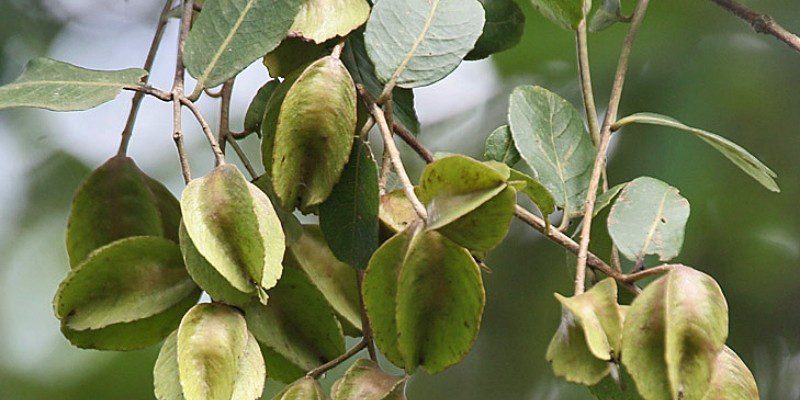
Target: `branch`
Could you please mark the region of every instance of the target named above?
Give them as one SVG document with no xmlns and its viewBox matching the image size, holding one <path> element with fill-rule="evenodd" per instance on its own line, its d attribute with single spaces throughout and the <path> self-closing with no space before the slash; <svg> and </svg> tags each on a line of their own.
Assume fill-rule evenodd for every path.
<svg viewBox="0 0 800 400">
<path fill-rule="evenodd" d="M 516 206 L 515 213 L 516 217 L 539 232 L 552 241 L 560 245 L 573 253 L 577 254 L 579 249 L 579 244 L 574 241 L 567 235 L 554 229 L 548 229 L 544 220 L 526 210 L 520 206 Z M 619 282 L 627 289 L 634 293 L 639 293 L 640 289 L 634 285 L 627 283 L 625 275 L 611 267 L 598 257 L 589 251 L 587 254 L 588 265 L 594 269 L 603 273 L 608 276 L 613 278 Z M 402 139 L 427 163 L 433 162 L 434 158 L 431 152 L 417 140 L 417 138 L 395 123 L 394 130 L 398 137 Z"/>
<path fill-rule="evenodd" d="M 578 63 L 584 108 L 588 123 L 589 131 L 595 146 L 598 146 L 600 141 L 600 129 L 593 91 L 593 89 L 588 51 L 586 18 L 578 26 L 576 37 Z"/>
<path fill-rule="evenodd" d="M 359 294 L 359 303 L 362 326 L 363 340 L 366 344 L 367 349 L 371 359 L 377 362 L 377 352 L 375 348 L 371 326 L 363 300 L 362 289 L 363 282 L 365 271 L 363 270 L 357 270 L 357 283 Z"/>
<path fill-rule="evenodd" d="M 168 16 L 173 0 L 167 0 L 160 14 L 156 29 L 146 58 L 143 67 L 146 71 L 150 72 L 156 56 L 158 49 L 163 37 L 164 31 L 168 21 Z M 121 135 L 122 137 L 118 152 L 118 155 L 122 156 L 126 154 L 140 106 L 145 94 L 146 93 L 137 90 L 133 97 L 130 111 L 124 128 Z M 149 74 L 142 79 L 141 84 L 146 85 L 149 79 Z"/>
<path fill-rule="evenodd" d="M 313 378 L 317 378 L 324 373 L 334 368 L 355 355 L 366 347 L 368 346 L 366 340 L 362 340 L 357 344 L 346 352 L 340 356 L 308 372 L 306 376 Z"/>
<path fill-rule="evenodd" d="M 186 153 L 183 141 L 182 121 L 181 120 L 182 115 L 181 98 L 183 97 L 184 79 L 185 70 L 183 60 L 183 56 L 186 38 L 191 25 L 194 2 L 194 0 L 183 0 L 183 12 L 181 17 L 181 21 L 175 71 L 171 96 L 173 103 L 173 139 L 175 142 L 184 179 L 187 184 L 191 181 L 191 175 L 189 162 Z"/>
<path fill-rule="evenodd" d="M 136 92 L 135 96 L 140 96 L 149 95 L 154 97 L 162 101 L 172 101 L 172 93 L 161 90 L 148 85 L 142 85 L 134 85 L 124 86 L 122 89 Z M 129 133 L 127 138 L 129 141 L 130 135 Z M 127 147 L 127 142 L 125 142 L 125 146 Z"/>
<path fill-rule="evenodd" d="M 669 272 L 675 268 L 680 265 L 674 265 L 667 264 L 655 267 L 654 267 L 635 273 L 625 275 L 625 281 L 632 283 L 645 278 L 652 276 Z"/>
<path fill-rule="evenodd" d="M 790 46 L 795 51 L 800 52 L 800 37 L 786 29 L 775 21 L 771 16 L 759 13 L 733 0 L 710 0 L 751 25 L 755 32 L 773 36 Z"/>
<path fill-rule="evenodd" d="M 576 270 L 575 289 L 575 294 L 584 293 L 588 250 L 590 241 L 591 227 L 594 208 L 602 172 L 605 168 L 606 155 L 611 136 L 611 125 L 616 120 L 622 92 L 628 68 L 631 50 L 649 4 L 649 0 L 639 0 L 634 10 L 631 23 L 623 44 L 611 92 L 609 103 L 601 131 L 600 139 L 584 206 L 584 216 Z"/>
</svg>

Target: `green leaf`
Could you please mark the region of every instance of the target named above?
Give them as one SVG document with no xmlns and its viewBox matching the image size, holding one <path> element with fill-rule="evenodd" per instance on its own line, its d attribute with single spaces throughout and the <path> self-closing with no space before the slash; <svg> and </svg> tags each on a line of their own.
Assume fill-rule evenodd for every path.
<svg viewBox="0 0 800 400">
<path fill-rule="evenodd" d="M 516 182 L 520 182 L 525 185 L 517 189 L 525 194 L 537 207 L 545 217 L 555 211 L 555 200 L 552 195 L 542 183 L 523 173 L 511 168 L 509 180 L 511 185 L 516 185 Z"/>
<path fill-rule="evenodd" d="M 186 400 L 205 400 L 254 399 L 261 395 L 253 390 L 260 384 L 262 389 L 266 378 L 263 363 L 250 371 L 243 371 L 244 368 L 253 369 L 251 361 L 252 347 L 244 318 L 238 310 L 220 303 L 204 303 L 193 307 L 184 317 L 177 332 L 177 357 L 180 384 Z M 256 357 L 260 356 L 260 352 L 255 352 Z M 238 388 L 241 384 L 247 388 Z M 234 398 L 234 393 L 241 395 Z"/>
<path fill-rule="evenodd" d="M 172 240 L 177 239 L 177 225 L 180 219 L 180 210 L 176 208 L 176 200 L 166 188 L 143 173 L 130 158 L 116 155 L 94 171 L 84 182 L 78 190 L 73 201 L 68 223 L 66 244 L 71 266 L 75 267 L 94 250 L 119 239 L 132 236 L 164 236 Z"/>
<path fill-rule="evenodd" d="M 277 195 L 275 194 L 270 177 L 266 174 L 264 174 L 254 180 L 253 184 L 261 190 L 269 199 L 271 201 L 283 228 L 286 239 L 286 245 L 289 246 L 293 244 L 303 233 L 303 228 L 301 223 L 293 213 L 285 210 L 278 205 Z"/>
<path fill-rule="evenodd" d="M 548 348 L 547 359 L 551 364 L 555 374 L 569 381 L 585 385 L 595 385 L 611 371 L 611 363 L 619 354 L 621 345 L 622 317 L 617 301 L 617 290 L 616 281 L 608 277 L 583 294 L 568 298 L 555 294 L 562 306 L 562 321 Z"/>
<path fill-rule="evenodd" d="M 506 184 L 511 172 L 505 164 L 482 163 L 468 157 L 457 155 L 453 155 L 439 159 L 427 166 L 422 175 L 418 192 L 420 200 L 425 203 L 428 211 L 427 230 L 437 230 L 458 244 L 472 250 L 487 251 L 497 246 L 506 235 L 513 215 L 516 202 L 515 192 Z"/>
<path fill-rule="evenodd" d="M 226 164 L 216 168 L 211 174 L 189 183 L 184 191 L 181 202 L 186 230 L 197 250 L 233 287 L 242 292 L 251 293 L 258 289 L 268 289 L 274 286 L 281 275 L 282 268 L 281 263 L 285 247 L 285 238 L 279 219 L 267 196 L 255 186 L 249 183 L 235 166 Z"/>
<path fill-rule="evenodd" d="M 368 56 L 364 41 L 364 29 L 360 28 L 348 36 L 341 58 L 356 83 L 361 84 L 375 97 L 379 96 L 383 89 L 383 85 L 375 75 L 375 66 Z M 394 120 L 416 136 L 419 132 L 420 126 L 414 107 L 414 95 L 411 89 L 396 88 L 392 90 L 393 110 Z M 365 114 L 369 113 L 360 101 L 359 108 Z"/>
<path fill-rule="evenodd" d="M 260 136 L 260 129 L 263 118 L 266 111 L 267 104 L 270 98 L 275 91 L 279 84 L 279 81 L 273 80 L 263 85 L 257 92 L 250 104 L 246 112 L 244 123 L 244 130 L 247 132 L 257 132 Z"/>
<path fill-rule="evenodd" d="M 531 0 L 534 7 L 538 9 L 542 14 L 553 22 L 565 29 L 572 30 L 576 29 L 581 21 L 591 8 L 591 0 Z"/>
<path fill-rule="evenodd" d="M 0 109 L 20 107 L 41 108 L 54 111 L 78 111 L 90 109 L 112 100 L 126 87 L 138 86 L 143 78 L 147 75 L 147 71 L 137 68 L 113 71 L 90 70 L 47 58 L 36 58 L 29 62 L 24 72 L 15 81 L 0 87 Z"/>
<path fill-rule="evenodd" d="M 241 306 L 249 302 L 256 294 L 252 292 L 244 292 L 237 289 L 221 274 L 200 254 L 189 236 L 183 223 L 180 230 L 180 246 L 186 268 L 193 281 L 209 295 L 213 300 L 223 302 L 230 305 Z"/>
<path fill-rule="evenodd" d="M 752 374 L 744 363 L 733 350 L 726 346 L 717 356 L 713 369 L 711 380 L 708 391 L 703 398 L 703 400 L 759 400 L 759 394 L 755 379 Z"/>
<path fill-rule="evenodd" d="M 483 32 L 472 50 L 466 55 L 465 60 L 476 60 L 485 58 L 492 54 L 500 52 L 511 48 L 517 45 L 520 41 L 524 31 L 525 21 L 525 17 L 521 9 L 514 0 L 479 0 L 484 8 L 486 21 L 483 28 Z"/>
<path fill-rule="evenodd" d="M 779 192 L 780 190 L 774 179 L 778 175 L 742 147 L 719 135 L 699 129 L 688 126 L 670 117 L 652 113 L 637 113 L 621 119 L 614 124 L 613 129 L 617 129 L 633 123 L 639 123 L 664 126 L 678 129 L 690 133 L 699 138 L 713 147 L 746 173 L 752 177 L 770 191 Z"/>
<path fill-rule="evenodd" d="M 206 4 L 190 31 L 185 44 L 184 61 L 188 71 L 204 87 L 214 87 L 233 77 L 253 62 L 276 48 L 285 37 L 299 9 L 301 0 L 216 0 Z"/>
<path fill-rule="evenodd" d="M 618 380 L 614 378 L 614 372 L 602 380 L 597 384 L 589 387 L 590 392 L 599 400 L 644 400 L 636 389 L 635 383 L 625 369 L 616 365 L 612 368 L 617 368 L 619 372 Z"/>
<path fill-rule="evenodd" d="M 335 37 L 343 37 L 366 22 L 370 12 L 370 4 L 365 0 L 303 0 L 299 11 L 289 32 L 289 36 L 301 38 L 316 43 L 322 43 Z"/>
<path fill-rule="evenodd" d="M 125 349 L 146 347 L 162 339 L 177 323 L 180 317 L 169 319 L 176 309 L 184 311 L 199 299 L 200 292 L 185 272 L 177 244 L 164 238 L 139 236 L 118 240 L 93 252 L 87 259 L 72 270 L 60 285 L 54 299 L 54 310 L 61 323 L 65 336 L 77 346 L 107 349 Z M 116 331 L 119 337 L 99 333 L 106 328 Z M 167 331 L 159 329 L 159 325 L 167 326 Z M 148 319 L 159 323 L 147 323 Z"/>
<path fill-rule="evenodd" d="M 381 0 L 374 7 L 366 28 L 365 36 L 366 48 L 370 58 L 375 64 L 376 75 L 383 83 L 396 82 L 398 87 L 411 88 L 429 85 L 442 79 L 455 69 L 466 55 L 474 46 L 482 32 L 485 20 L 483 6 L 476 0 Z"/>
<path fill-rule="evenodd" d="M 399 232 L 403 231 L 414 221 L 419 219 L 419 217 L 402 189 L 398 189 L 381 196 L 380 211 L 379 215 L 381 226 L 381 233 L 382 237 L 389 238 Z"/>
<path fill-rule="evenodd" d="M 299 38 L 286 38 L 277 48 L 264 56 L 263 63 L 268 70 L 270 76 L 274 78 L 285 77 L 300 68 L 306 66 L 312 62 L 329 54 L 329 52 L 324 45 L 312 43 Z"/>
<path fill-rule="evenodd" d="M 356 125 L 356 94 L 353 82 L 346 68 L 338 59 L 328 56 L 317 61 L 306 68 L 288 91 L 281 105 L 275 131 L 271 168 L 274 189 L 284 208 L 291 209 L 298 203 L 301 209 L 307 210 L 320 204 L 328 197 L 337 182 L 348 159 L 352 146 Z"/>
<path fill-rule="evenodd" d="M 372 254 L 379 245 L 378 228 L 379 195 L 378 178 L 378 169 L 369 146 L 360 139 L 357 139 L 341 177 L 328 198 L 319 208 L 320 227 L 334 255 L 342 261 L 356 268 L 365 269 Z"/>
<path fill-rule="evenodd" d="M 597 32 L 605 29 L 618 22 L 628 22 L 631 18 L 622 15 L 621 6 L 621 0 L 604 0 L 603 4 L 595 12 L 589 23 L 589 30 L 593 32 Z"/>
<path fill-rule="evenodd" d="M 357 275 L 354 269 L 336 258 L 329 247 L 319 227 L 314 225 L 305 225 L 303 234 L 296 243 L 289 248 L 286 264 L 294 266 L 304 271 L 307 277 L 324 296 L 336 314 L 344 329 L 345 333 L 351 336 L 360 336 L 361 326 L 361 320 L 357 282 Z"/>
<path fill-rule="evenodd" d="M 376 343 L 386 357 L 395 364 L 401 366 L 410 374 L 420 365 L 431 374 L 440 372 L 461 360 L 470 349 L 479 329 L 485 298 L 480 272 L 469 252 L 434 231 L 423 231 L 419 225 L 413 225 L 383 244 L 374 255 L 367 270 L 363 284 L 364 301 L 372 326 Z"/>
<path fill-rule="evenodd" d="M 388 374 L 381 370 L 379 365 L 375 362 L 367 359 L 359 359 L 350 367 L 342 378 L 335 383 L 331 391 L 333 400 L 405 400 L 404 391 L 407 377 Z"/>
<path fill-rule="evenodd" d="M 679 194 L 678 190 L 659 180 L 647 177 L 640 177 L 627 184 L 612 207 L 608 219 L 608 231 L 615 244 L 623 255 L 630 260 L 639 262 L 647 255 L 658 254 L 661 261 L 667 261 L 677 256 L 680 252 L 683 242 L 685 226 L 690 213 L 690 206 L 687 200 Z"/>
<path fill-rule="evenodd" d="M 166 339 L 162 345 L 155 363 L 153 372 L 155 397 L 159 400 L 184 400 L 182 389 L 180 383 L 177 355 L 177 331 L 173 331 Z"/>
<path fill-rule="evenodd" d="M 586 130 L 580 113 L 567 101 L 554 93 L 540 87 L 522 86 L 514 90 L 510 99 L 508 118 L 514 142 L 523 160 L 535 173 L 538 180 L 552 193 L 557 205 L 563 208 L 568 216 L 575 216 L 581 214 L 588 189 L 589 182 L 596 151 Z"/>
<path fill-rule="evenodd" d="M 57 317 L 70 329 L 79 331 L 99 329 L 110 325 L 138 321 L 161 313 L 189 297 L 198 298 L 199 291 L 185 271 L 177 244 L 163 238 L 142 236 L 122 239 L 95 251 L 82 263 L 74 269 L 60 285 L 54 302 Z"/>
<path fill-rule="evenodd" d="M 310 370 L 343 354 L 346 349 L 342 329 L 326 299 L 299 269 L 286 267 L 279 284 L 268 292 L 270 298 L 267 306 L 253 301 L 244 307 L 248 326 L 262 346 L 267 366 L 272 378 L 288 383 L 300 377 Z"/>
<path fill-rule="evenodd" d="M 288 386 L 274 397 L 273 400 L 327 400 L 328 398 L 319 384 L 314 378 L 308 377 L 304 377 Z"/>
<path fill-rule="evenodd" d="M 627 186 L 628 182 L 624 183 L 618 184 L 604 192 L 599 194 L 596 199 L 593 214 L 593 218 L 600 214 L 603 210 L 611 204 L 620 192 L 623 189 Z"/>
<path fill-rule="evenodd" d="M 708 275 L 690 268 L 681 266 L 650 284 L 633 302 L 625 320 L 623 331 L 622 361 L 636 383 L 639 392 L 648 400 L 693 399 L 701 399 L 709 386 L 716 357 L 723 348 L 728 334 L 728 311 L 726 301 L 717 283 Z"/>
<path fill-rule="evenodd" d="M 487 160 L 492 160 L 506 164 L 511 167 L 518 163 L 521 157 L 514 144 L 510 129 L 507 125 L 503 125 L 490 134 L 486 139 L 484 157 Z"/>
</svg>

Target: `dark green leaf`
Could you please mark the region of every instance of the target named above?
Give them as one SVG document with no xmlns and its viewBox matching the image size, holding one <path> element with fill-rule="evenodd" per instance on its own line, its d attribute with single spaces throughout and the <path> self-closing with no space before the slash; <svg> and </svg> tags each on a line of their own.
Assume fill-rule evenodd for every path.
<svg viewBox="0 0 800 400">
<path fill-rule="evenodd" d="M 511 168 L 509 181 L 512 186 L 517 185 L 515 182 L 522 182 L 524 186 L 516 188 L 526 195 L 539 209 L 543 216 L 547 216 L 555 211 L 555 200 L 547 188 L 538 181 L 523 173 Z"/>
<path fill-rule="evenodd" d="M 615 373 L 608 376 L 594 386 L 589 387 L 590 392 L 599 400 L 644 400 L 637 391 L 634 381 L 623 367 L 619 366 L 612 367 L 617 368 L 619 372 L 619 376 L 618 380 L 613 378 Z"/>
<path fill-rule="evenodd" d="M 286 38 L 279 46 L 264 57 L 263 62 L 268 71 L 270 76 L 274 78 L 285 77 L 300 68 L 306 66 L 316 60 L 330 54 L 324 45 L 307 42 L 299 38 Z"/>
<path fill-rule="evenodd" d="M 375 362 L 367 359 L 359 359 L 351 366 L 342 378 L 335 383 L 331 391 L 333 400 L 405 400 L 404 390 L 407 377 L 391 375 L 381 370 L 379 365 Z"/>
<path fill-rule="evenodd" d="M 124 87 L 138 86 L 142 78 L 148 75 L 146 70 L 136 68 L 114 71 L 103 71 L 86 69 L 62 62 L 46 58 L 38 58 L 30 61 L 22 75 L 13 82 L 0 87 L 0 109 L 18 107 L 30 107 L 46 109 L 54 111 L 77 111 L 89 109 L 114 99 Z"/>
<path fill-rule="evenodd" d="M 514 142 L 522 158 L 535 173 L 538 180 L 553 194 L 557 205 L 563 208 L 568 216 L 581 215 L 587 191 L 596 151 L 586 130 L 580 113 L 566 100 L 543 88 L 531 86 L 520 86 L 511 94 L 508 118 Z"/>
<path fill-rule="evenodd" d="M 511 168 L 521 159 L 519 152 L 514 144 L 510 129 L 507 125 L 503 125 L 490 134 L 486 139 L 484 157 L 487 160 L 492 160 L 506 164 Z"/>
<path fill-rule="evenodd" d="M 466 55 L 465 60 L 476 60 L 485 58 L 492 54 L 500 52 L 511 48 L 517 45 L 520 41 L 523 34 L 525 22 L 525 17 L 521 9 L 514 0 L 479 0 L 484 7 L 486 20 L 482 34 L 479 38 L 473 49 Z"/>
<path fill-rule="evenodd" d="M 301 4 L 301 0 L 217 0 L 208 2 L 193 25 L 185 45 L 184 61 L 188 71 L 197 79 L 199 85 L 206 87 L 214 87 L 233 77 L 257 59 L 263 56 L 278 46 L 285 37 L 292 24 Z"/>
<path fill-rule="evenodd" d="M 591 0 L 532 0 L 533 5 L 546 17 L 563 28 L 572 30 L 577 29 L 578 25 L 591 8 Z"/>
<path fill-rule="evenodd" d="M 625 188 L 628 183 L 618 184 L 604 192 L 599 194 L 596 199 L 593 213 L 593 217 L 596 217 L 598 215 L 607 207 L 612 203 L 621 190 Z"/>
<path fill-rule="evenodd" d="M 455 69 L 466 55 L 474 46 L 483 29 L 485 20 L 483 8 L 477 0 L 381 0 L 374 7 L 366 28 L 365 39 L 367 52 L 374 63 L 377 77 L 384 83 L 395 82 L 399 87 L 412 88 L 429 85 L 442 79 Z"/>
<path fill-rule="evenodd" d="M 670 117 L 652 113 L 637 113 L 621 119 L 614 124 L 613 128 L 617 129 L 632 123 L 639 123 L 672 127 L 692 134 L 712 146 L 742 170 L 760 183 L 770 191 L 779 192 L 780 190 L 774 179 L 778 175 L 742 147 L 719 135 L 699 129 L 688 126 Z"/>
<path fill-rule="evenodd" d="M 319 206 L 320 227 L 334 255 L 343 262 L 360 269 L 365 269 L 372 254 L 378 246 L 378 214 L 379 204 L 378 169 L 368 145 L 357 138 L 350 157 L 339 181 L 326 201 Z"/>
<path fill-rule="evenodd" d="M 627 184 L 612 207 L 608 219 L 608 231 L 615 244 L 623 255 L 631 261 L 641 261 L 646 255 L 655 254 L 659 255 L 661 261 L 667 261 L 677 256 L 680 252 L 683 242 L 685 226 L 690 212 L 690 206 L 687 200 L 679 194 L 678 190 L 659 180 L 647 177 L 640 177 Z"/>
<path fill-rule="evenodd" d="M 622 15 L 621 8 L 621 0 L 604 0 L 603 4 L 597 9 L 589 24 L 589 30 L 593 32 L 597 32 L 605 29 L 618 22 L 627 22 L 631 18 Z"/>
<path fill-rule="evenodd" d="M 277 80 L 268 82 L 260 88 L 252 100 L 246 112 L 244 123 L 244 128 L 246 132 L 256 132 L 260 134 L 260 129 L 268 101 L 279 84 Z"/>
</svg>

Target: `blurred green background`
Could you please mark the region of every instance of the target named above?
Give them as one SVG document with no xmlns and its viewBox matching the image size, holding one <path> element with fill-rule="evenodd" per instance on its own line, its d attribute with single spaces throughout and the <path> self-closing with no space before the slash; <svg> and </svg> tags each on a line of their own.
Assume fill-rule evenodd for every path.
<svg viewBox="0 0 800 400">
<path fill-rule="evenodd" d="M 755 372 L 764 400 L 800 400 L 800 106 L 800 56 L 770 37 L 755 35 L 747 25 L 705 0 L 653 1 L 634 51 L 620 115 L 643 111 L 663 113 L 727 137 L 744 146 L 778 173 L 782 194 L 770 194 L 712 149 L 692 137 L 659 127 L 630 127 L 613 142 L 609 171 L 612 184 L 643 175 L 659 178 L 679 188 L 692 205 L 683 253 L 676 260 L 712 274 L 721 284 L 730 305 L 731 329 L 729 343 Z M 63 235 L 71 195 L 86 173 L 114 153 L 128 104 L 129 95 L 99 109 L 67 115 L 28 110 L 0 111 L 0 305 L 0 399 L 153 399 L 151 370 L 158 348 L 128 353 L 103 353 L 74 349 L 61 337 L 49 303 L 57 285 L 68 270 Z M 560 310 L 551 293 L 571 291 L 572 259 L 560 248 L 516 222 L 507 239 L 486 261 L 493 271 L 484 276 L 488 296 L 483 325 L 477 343 L 464 362 L 434 377 L 420 373 L 412 379 L 408 392 L 410 399 L 589 399 L 587 390 L 555 380 L 544 358 L 545 348 L 558 324 Z M 520 0 L 528 19 L 522 44 L 485 62 L 466 63 L 439 85 L 418 91 L 417 105 L 424 124 L 420 139 L 433 149 L 481 156 L 483 139 L 504 121 L 508 94 L 515 84 L 541 84 L 579 105 L 573 36 L 542 19 L 525 0 Z M 92 68 L 137 67 L 143 60 L 161 2 L 77 0 L 0 0 L 0 84 L 14 79 L 31 57 L 47 55 Z M 146 101 L 130 151 L 143 169 L 179 192 L 182 184 L 170 136 L 169 106 Z M 605 104 L 625 26 L 616 26 L 589 37 L 597 104 Z M 791 30 L 800 32 L 800 6 L 796 0 L 759 0 L 744 3 L 773 16 Z M 250 67 L 237 86 L 235 122 L 239 123 L 250 96 L 267 77 L 262 67 Z M 169 87 L 175 39 L 173 22 L 152 77 L 156 86 Z M 186 120 L 195 175 L 209 170 L 212 160 L 192 120 Z M 608 241 L 604 226 L 595 229 L 594 251 L 607 255 Z M 413 176 L 422 168 L 412 153 L 405 152 Z M 258 150 L 255 141 L 247 141 L 251 155 Z M 623 1 L 627 12 L 633 2 Z"/>
</svg>

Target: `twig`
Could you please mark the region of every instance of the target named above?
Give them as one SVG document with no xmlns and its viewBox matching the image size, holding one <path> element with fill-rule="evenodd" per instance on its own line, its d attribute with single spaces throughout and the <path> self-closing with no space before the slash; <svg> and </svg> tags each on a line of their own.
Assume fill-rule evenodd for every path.
<svg viewBox="0 0 800 400">
<path fill-rule="evenodd" d="M 134 91 L 137 93 L 134 95 L 149 95 L 166 102 L 172 100 L 172 94 L 168 92 L 158 89 L 148 85 L 128 85 L 123 87 L 124 90 Z M 127 138 L 129 141 L 130 137 L 130 133 Z M 126 148 L 128 143 L 125 143 Z"/>
<path fill-rule="evenodd" d="M 308 372 L 306 375 L 307 376 L 315 379 L 324 373 L 334 368 L 355 355 L 366 347 L 367 347 L 367 342 L 364 340 L 360 341 L 360 342 L 340 356 Z"/>
<path fill-rule="evenodd" d="M 371 359 L 377 362 L 377 353 L 373 338 L 371 326 L 364 303 L 362 293 L 362 288 L 365 271 L 363 270 L 357 270 L 357 285 L 359 293 L 359 303 L 362 326 L 363 340 L 366 344 L 367 349 Z"/>
<path fill-rule="evenodd" d="M 606 155 L 611 136 L 611 125 L 616 119 L 629 62 L 631 50 L 649 4 L 649 0 L 639 0 L 634 10 L 631 24 L 623 44 L 611 92 L 609 103 L 601 131 L 600 139 L 584 206 L 584 215 L 577 261 L 575 285 L 575 294 L 583 293 L 585 289 L 585 280 L 588 250 L 590 240 L 593 212 L 602 172 L 605 167 Z"/>
<path fill-rule="evenodd" d="M 149 74 L 151 70 L 168 21 L 168 15 L 174 0 L 167 0 L 160 14 L 154 35 L 146 58 L 143 67 L 148 73 L 141 81 L 142 85 L 146 85 L 149 79 Z M 140 106 L 145 94 L 143 91 L 137 91 L 133 97 L 130 111 L 125 125 L 121 135 L 122 137 L 118 151 L 118 155 L 122 156 L 126 154 Z"/>
<path fill-rule="evenodd" d="M 231 146 L 252 178 L 255 179 L 259 176 L 253 167 L 249 159 L 237 141 L 231 136 L 226 136 L 225 139 Z"/>
<path fill-rule="evenodd" d="M 786 29 L 775 21 L 771 16 L 759 13 L 733 0 L 710 0 L 751 25 L 755 32 L 770 35 L 785 43 L 798 52 L 800 52 L 800 37 Z"/>
<path fill-rule="evenodd" d="M 220 146 L 209 125 L 196 105 L 190 100 L 184 96 L 180 98 L 181 103 L 191 111 L 200 125 L 210 145 L 215 156 L 215 166 L 225 165 L 225 158 Z"/>
<path fill-rule="evenodd" d="M 392 161 L 389 152 L 388 145 L 385 141 L 382 158 L 382 162 L 379 179 L 379 191 L 381 195 L 385 194 L 388 180 L 391 169 Z M 384 106 L 384 116 L 387 122 L 387 125 L 394 127 L 393 110 L 393 100 L 390 94 Z M 392 134 L 394 133 L 394 129 L 392 129 Z"/>
<path fill-rule="evenodd" d="M 576 33 L 577 55 L 580 78 L 584 108 L 588 123 L 589 131 L 595 146 L 599 145 L 600 139 L 600 128 L 593 91 L 588 49 L 586 20 L 584 19 L 579 25 Z"/>
<path fill-rule="evenodd" d="M 423 220 L 427 220 L 427 212 L 425 207 L 417 197 L 414 191 L 414 187 L 409 178 L 402 162 L 399 151 L 394 141 L 392 128 L 390 129 L 384 115 L 384 111 L 376 104 L 371 96 L 363 86 L 357 85 L 358 90 L 367 105 L 372 117 L 378 125 L 383 137 L 385 148 L 389 155 L 395 170 L 399 178 L 406 196 L 411 203 L 416 212 Z"/>
<path fill-rule="evenodd" d="M 645 278 L 656 275 L 660 274 L 667 273 L 679 266 L 680 265 L 674 265 L 666 264 L 660 266 L 649 268 L 640 272 L 625 275 L 625 281 L 632 283 Z"/>
<path fill-rule="evenodd" d="M 221 98 L 218 140 L 222 153 L 225 154 L 227 138 L 230 133 L 230 106 L 234 83 L 236 78 L 232 78 L 225 82 L 219 92 L 219 97 Z"/>
<path fill-rule="evenodd" d="M 567 235 L 554 229 L 547 229 L 547 225 L 544 220 L 528 211 L 520 206 L 516 206 L 515 213 L 516 217 L 539 232 L 552 241 L 560 245 L 573 253 L 577 254 L 579 249 L 579 244 L 574 241 Z M 613 278 L 619 282 L 627 289 L 634 293 L 639 293 L 640 289 L 634 285 L 627 284 L 625 280 L 625 275 L 611 267 L 598 257 L 591 252 L 587 252 L 587 261 L 589 266 Z M 433 162 L 434 158 L 431 152 L 417 140 L 417 138 L 399 126 L 395 125 L 395 133 L 402 139 L 427 163 Z"/>
<path fill-rule="evenodd" d="M 175 142 L 184 179 L 187 185 L 191 178 L 190 166 L 183 142 L 181 97 L 183 97 L 184 77 L 185 71 L 183 61 L 183 54 L 186 40 L 191 24 L 193 10 L 194 0 L 182 0 L 183 11 L 181 21 L 176 62 L 176 67 L 171 95 L 173 103 L 173 139 Z"/>
<path fill-rule="evenodd" d="M 222 95 L 223 90 L 221 89 L 215 92 L 210 89 L 206 88 L 204 88 L 203 91 L 207 95 L 212 98 L 220 98 Z"/>
</svg>

